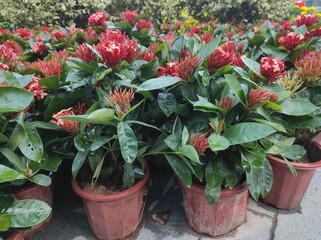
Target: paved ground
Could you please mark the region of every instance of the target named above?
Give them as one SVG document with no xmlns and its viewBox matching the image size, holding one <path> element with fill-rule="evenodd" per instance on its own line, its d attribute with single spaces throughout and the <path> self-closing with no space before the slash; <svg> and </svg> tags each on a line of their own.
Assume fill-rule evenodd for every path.
<svg viewBox="0 0 321 240">
<path fill-rule="evenodd" d="M 278 210 L 262 203 L 257 203 L 251 199 L 249 200 L 248 222 L 242 225 L 232 232 L 224 236 L 214 239 L 248 240 L 320 240 L 321 236 L 321 170 L 318 170 L 313 179 L 302 203 L 301 208 L 294 211 L 288 211 Z M 152 176 L 153 183 L 150 189 L 149 195 L 142 227 L 133 238 L 135 240 L 203 240 L 213 239 L 203 235 L 198 234 L 188 227 L 184 217 L 181 188 L 173 176 L 168 175 L 167 177 Z M 44 232 L 38 234 L 32 238 L 38 240 L 94 240 L 95 238 L 90 229 L 80 199 L 73 194 L 67 183 L 62 192 L 61 190 L 55 192 L 55 199 L 53 221 L 49 228 Z M 168 222 L 165 226 L 151 220 L 151 215 L 157 211 L 166 209 L 171 209 L 171 214 Z"/>
</svg>

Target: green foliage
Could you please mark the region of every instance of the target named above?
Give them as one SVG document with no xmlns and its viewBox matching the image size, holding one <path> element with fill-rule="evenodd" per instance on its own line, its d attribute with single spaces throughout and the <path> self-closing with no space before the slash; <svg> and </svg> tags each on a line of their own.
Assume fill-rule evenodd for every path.
<svg viewBox="0 0 321 240">
<path fill-rule="evenodd" d="M 30 27 L 40 25 L 52 25 L 54 24 L 69 25 L 75 22 L 79 25 L 85 25 L 89 15 L 96 11 L 103 11 L 111 2 L 111 0 L 70 0 L 60 1 L 48 0 L 44 1 L 40 0 L 4 0 L 0 2 L 0 16 L 5 17 L 19 26 Z"/>
</svg>

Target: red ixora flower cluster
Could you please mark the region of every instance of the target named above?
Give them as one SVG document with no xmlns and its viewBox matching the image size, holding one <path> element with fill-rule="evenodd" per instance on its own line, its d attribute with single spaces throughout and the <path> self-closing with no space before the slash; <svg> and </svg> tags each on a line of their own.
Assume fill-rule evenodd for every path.
<svg viewBox="0 0 321 240">
<path fill-rule="evenodd" d="M 43 41 L 41 36 L 37 36 L 36 38 L 36 42 L 32 48 L 31 51 L 32 52 L 39 55 L 43 55 L 46 51 L 45 43 Z"/>
<path fill-rule="evenodd" d="M 95 59 L 96 58 L 95 54 L 91 51 L 92 50 L 88 48 L 86 44 L 82 43 L 84 44 L 79 45 L 77 49 L 73 54 L 74 56 L 83 60 L 89 63 L 91 61 Z"/>
<path fill-rule="evenodd" d="M 121 18 L 124 22 L 126 20 L 131 23 L 132 23 L 139 14 L 135 11 L 131 11 L 129 10 L 121 13 Z"/>
<path fill-rule="evenodd" d="M 143 19 L 141 19 L 135 22 L 135 27 L 136 27 L 138 31 L 140 31 L 144 29 L 147 29 L 148 31 L 152 29 L 153 25 L 150 21 Z"/>
<path fill-rule="evenodd" d="M 129 89 L 129 90 L 126 88 L 123 90 L 116 87 L 113 91 L 111 89 L 109 92 L 110 98 L 108 99 L 106 99 L 106 101 L 116 112 L 117 115 L 121 120 L 124 115 L 130 108 L 131 106 L 130 102 L 134 99 L 134 93 L 132 89 Z"/>
<path fill-rule="evenodd" d="M 138 59 L 143 60 L 148 62 L 153 60 L 157 58 L 156 54 L 156 50 L 159 45 L 158 43 L 152 43 L 144 52 L 142 56 Z"/>
<path fill-rule="evenodd" d="M 261 87 L 262 88 L 255 89 L 251 89 L 249 95 L 248 107 L 251 108 L 252 108 L 267 101 L 274 102 L 275 102 L 279 99 L 278 98 L 277 94 L 266 89 Z"/>
<path fill-rule="evenodd" d="M 281 37 L 278 41 L 280 45 L 285 47 L 286 49 L 291 51 L 292 50 L 296 47 L 301 44 L 305 41 L 305 37 L 303 35 L 299 34 L 295 34 L 292 32 L 290 33 L 288 33 L 285 37 Z"/>
<path fill-rule="evenodd" d="M 111 30 L 107 29 L 106 32 L 101 35 L 99 39 L 100 43 L 97 49 L 103 60 L 104 64 L 112 68 L 116 68 L 120 62 L 124 60 L 129 63 L 133 61 L 139 53 L 137 49 L 138 46 L 136 42 L 128 38 L 125 33 L 123 33 L 119 30 Z"/>
<path fill-rule="evenodd" d="M 295 23 L 296 21 L 296 26 L 299 27 L 303 25 L 307 26 L 305 27 L 310 27 L 314 25 L 314 24 L 318 22 L 319 18 L 317 15 L 310 14 L 306 14 L 304 15 L 300 15 L 296 16 Z"/>
<path fill-rule="evenodd" d="M 105 27 L 106 25 L 106 20 L 108 19 L 108 15 L 102 12 L 97 12 L 93 14 L 88 18 L 89 25 L 90 24 L 92 26 L 100 26 Z"/>
<path fill-rule="evenodd" d="M 51 37 L 57 39 L 55 40 L 65 39 L 67 37 L 65 33 L 63 31 L 59 30 L 54 30 L 53 32 L 52 30 Z"/>
<path fill-rule="evenodd" d="M 192 135 L 190 141 L 190 145 L 192 145 L 196 150 L 199 155 L 204 155 L 204 153 L 209 146 L 208 140 L 207 137 L 208 133 L 205 133 L 201 135 L 195 134 Z"/>
<path fill-rule="evenodd" d="M 46 78 L 56 75 L 57 77 L 58 75 L 59 79 L 62 71 L 62 67 L 61 63 L 60 63 L 58 58 L 54 56 L 51 60 L 47 62 L 48 61 L 38 60 L 38 67 L 39 69 L 43 74 Z"/>
<path fill-rule="evenodd" d="M 36 99 L 39 100 L 43 99 L 47 94 L 44 91 L 41 87 L 39 83 L 39 80 L 42 78 L 35 76 L 33 76 L 31 82 L 24 88 L 27 90 L 33 93 Z"/>
<path fill-rule="evenodd" d="M 3 71 L 8 71 L 9 70 L 9 66 L 0 62 L 0 69 L 5 70 Z"/>
<path fill-rule="evenodd" d="M 22 39 L 25 40 L 29 40 L 31 37 L 31 33 L 28 29 L 24 28 L 20 28 L 18 29 L 13 33 L 15 33 L 19 34 Z"/>
<path fill-rule="evenodd" d="M 281 77 L 287 75 L 287 73 L 285 70 L 285 65 L 284 61 L 281 61 L 277 58 L 279 57 L 262 57 L 260 63 L 260 73 L 267 79 L 268 83 L 271 83 L 275 81 Z"/>
<path fill-rule="evenodd" d="M 295 62 L 295 66 L 300 77 L 304 80 L 309 82 L 312 81 L 317 80 L 321 78 L 321 52 L 319 51 L 311 51 L 306 54 L 302 59 L 298 60 Z"/>
<path fill-rule="evenodd" d="M 226 110 L 227 110 L 233 107 L 235 104 L 232 98 L 230 97 L 222 97 L 220 103 L 220 107 Z"/>
</svg>

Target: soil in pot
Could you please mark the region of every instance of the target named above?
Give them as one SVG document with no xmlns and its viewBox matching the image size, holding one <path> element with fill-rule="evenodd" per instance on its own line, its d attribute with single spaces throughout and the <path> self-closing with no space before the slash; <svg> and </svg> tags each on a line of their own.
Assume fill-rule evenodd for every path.
<svg viewBox="0 0 321 240">
<path fill-rule="evenodd" d="M 270 204 L 276 207 L 276 208 L 288 210 L 293 209 L 300 207 L 301 202 L 308 187 L 312 179 L 317 168 L 321 167 L 321 160 L 317 162 L 299 163 L 292 163 L 297 172 L 297 176 L 293 176 L 289 168 L 284 160 L 272 156 L 268 156 L 268 160 L 270 161 L 272 167 L 273 173 L 273 184 L 271 190 L 267 196 L 263 200 L 264 203 Z"/>
<path fill-rule="evenodd" d="M 33 199 L 42 201 L 46 203 L 51 207 L 53 206 L 53 194 L 52 187 L 51 185 L 46 187 L 34 184 L 28 184 L 27 186 L 13 192 L 13 195 L 19 200 L 29 199 Z M 24 231 L 24 235 L 25 239 L 29 239 L 35 234 L 42 231 L 46 230 L 52 220 L 52 212 L 47 219 L 43 222 L 39 224 L 34 226 L 29 230 Z"/>
<path fill-rule="evenodd" d="M 97 238 L 106 240 L 127 239 L 135 233 L 141 224 L 148 188 L 149 170 L 147 166 L 145 172 L 145 177 L 137 182 L 134 186 L 126 190 L 118 192 L 114 192 L 109 194 L 96 194 L 86 191 L 79 186 L 78 182 L 72 179 L 72 186 L 75 193 L 82 198 L 87 214 L 88 221 L 91 228 Z"/>
<path fill-rule="evenodd" d="M 247 221 L 248 193 L 248 187 L 245 181 L 244 183 L 231 190 L 222 190 L 221 195 L 217 202 L 213 205 L 209 205 L 205 197 L 205 189 L 203 186 L 193 183 L 191 188 L 189 188 L 183 183 L 183 198 L 186 217 L 188 224 L 197 232 L 201 234 L 206 234 L 214 237 L 226 234 Z"/>
</svg>

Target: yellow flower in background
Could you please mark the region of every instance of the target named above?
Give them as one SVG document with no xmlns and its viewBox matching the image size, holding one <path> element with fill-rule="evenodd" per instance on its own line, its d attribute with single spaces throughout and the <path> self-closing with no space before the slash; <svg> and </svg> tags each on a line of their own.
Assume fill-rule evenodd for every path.
<svg viewBox="0 0 321 240">
<path fill-rule="evenodd" d="M 308 8 L 306 6 L 302 6 L 304 7 L 301 7 L 301 11 L 306 12 L 307 12 Z"/>
<path fill-rule="evenodd" d="M 313 7 L 311 7 L 307 10 L 314 11 L 316 10 L 316 8 L 312 6 Z"/>
<path fill-rule="evenodd" d="M 186 20 L 185 23 L 188 27 L 190 27 L 198 23 L 198 21 L 194 18 L 190 18 Z"/>
<path fill-rule="evenodd" d="M 168 19 L 169 18 L 165 16 L 163 19 L 163 23 L 167 23 Z"/>
<path fill-rule="evenodd" d="M 206 17 L 207 17 L 208 14 L 205 12 L 203 12 L 203 16 Z"/>
<path fill-rule="evenodd" d="M 183 9 L 181 12 L 181 17 L 186 18 L 188 17 L 188 10 L 187 9 Z"/>
<path fill-rule="evenodd" d="M 317 12 L 317 13 L 314 14 L 318 16 L 321 17 L 321 13 Z"/>
<path fill-rule="evenodd" d="M 302 11 L 301 14 L 302 15 L 306 15 L 308 13 L 306 11 Z"/>
</svg>

